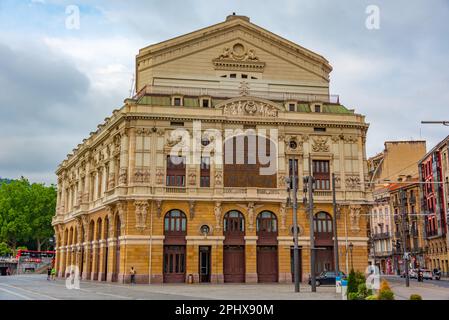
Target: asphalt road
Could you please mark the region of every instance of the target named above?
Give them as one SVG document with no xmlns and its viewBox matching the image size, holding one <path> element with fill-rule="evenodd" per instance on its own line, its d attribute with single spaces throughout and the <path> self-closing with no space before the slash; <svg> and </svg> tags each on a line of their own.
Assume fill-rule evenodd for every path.
<svg viewBox="0 0 449 320">
<path fill-rule="evenodd" d="M 415 279 L 410 279 L 410 286 L 406 288 L 405 282 L 405 278 L 401 278 L 398 276 L 383 276 L 389 283 L 392 289 L 395 294 L 397 300 L 408 300 L 411 294 L 420 294 L 424 300 L 449 300 L 449 281 L 445 280 L 424 280 L 424 282 L 419 282 Z"/>
</svg>

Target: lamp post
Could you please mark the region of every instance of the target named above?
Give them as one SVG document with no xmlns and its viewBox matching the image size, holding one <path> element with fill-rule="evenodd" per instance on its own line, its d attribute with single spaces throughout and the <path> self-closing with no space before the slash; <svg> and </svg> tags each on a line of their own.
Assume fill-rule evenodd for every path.
<svg viewBox="0 0 449 320">
<path fill-rule="evenodd" d="M 297 171 L 295 158 L 293 157 L 291 160 L 291 176 L 287 180 L 287 186 L 288 195 L 290 192 L 290 183 L 291 183 L 293 195 L 292 201 L 293 225 L 293 230 L 294 250 L 293 254 L 294 254 L 293 268 L 294 274 L 295 292 L 300 292 L 299 269 L 299 258 L 298 235 L 297 210 L 297 190 L 298 188 L 297 184 L 298 180 L 297 179 L 297 175 L 296 171 Z"/>
<path fill-rule="evenodd" d="M 351 272 L 353 269 L 353 246 L 354 246 L 352 242 L 350 242 L 349 247 L 350 256 L 351 260 L 350 258 L 351 262 Z"/>
</svg>

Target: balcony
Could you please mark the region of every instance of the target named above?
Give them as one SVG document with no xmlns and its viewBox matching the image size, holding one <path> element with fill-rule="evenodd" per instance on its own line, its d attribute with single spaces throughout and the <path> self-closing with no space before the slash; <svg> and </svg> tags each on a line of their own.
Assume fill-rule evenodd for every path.
<svg viewBox="0 0 449 320">
<path fill-rule="evenodd" d="M 174 95 L 197 96 L 210 96 L 216 98 L 232 98 L 241 96 L 241 90 L 237 89 L 207 88 L 185 87 L 162 86 L 158 85 L 146 85 L 132 98 L 138 99 L 145 95 L 149 95 L 153 94 L 158 95 Z M 315 94 L 304 94 L 291 92 L 267 91 L 250 90 L 249 88 L 247 95 L 263 98 L 273 101 L 280 101 L 293 100 L 309 102 L 339 103 L 339 95 Z"/>
<path fill-rule="evenodd" d="M 390 238 L 390 233 L 388 232 L 383 232 L 385 233 L 381 233 L 373 234 L 372 238 L 374 239 L 372 240 L 381 240 Z"/>
</svg>

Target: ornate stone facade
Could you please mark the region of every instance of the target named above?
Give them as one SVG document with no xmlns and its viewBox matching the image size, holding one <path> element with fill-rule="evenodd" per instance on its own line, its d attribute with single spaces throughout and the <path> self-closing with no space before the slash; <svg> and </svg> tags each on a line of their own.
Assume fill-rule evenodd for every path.
<svg viewBox="0 0 449 320">
<path fill-rule="evenodd" d="M 308 175 L 309 158 L 323 170 L 322 182 L 315 192 L 315 217 L 332 216 L 332 196 L 328 183 L 331 172 L 338 177 L 336 193 L 341 212 L 337 220 L 338 230 L 347 230 L 339 234 L 342 271 L 348 266 L 348 250 L 343 239 L 350 238 L 354 245 L 353 264 L 356 269 L 364 270 L 367 263 L 367 251 L 364 209 L 370 201 L 370 194 L 363 182 L 367 174 L 364 139 L 368 127 L 364 117 L 339 104 L 337 99 L 329 93 L 329 73 L 332 69 L 324 58 L 253 25 L 246 17 L 230 16 L 225 22 L 191 34 L 141 49 L 136 59 L 137 92 L 109 117 L 63 161 L 57 169 L 58 181 L 57 208 L 53 222 L 57 236 L 57 268 L 61 277 L 68 266 L 74 263 L 79 266 L 85 279 L 128 282 L 130 266 L 136 267 L 138 283 L 182 281 L 191 273 L 196 281 L 222 282 L 227 281 L 291 281 L 290 258 L 292 215 L 292 208 L 286 204 L 287 192 L 285 180 L 293 157 L 298 163 L 299 177 Z M 276 158 L 271 188 L 256 186 L 268 179 L 259 173 L 250 173 L 248 163 L 232 167 L 235 177 L 249 183 L 231 185 L 228 178 L 231 170 L 225 159 L 228 130 L 232 131 L 231 139 L 250 129 L 266 138 L 266 154 L 274 154 Z M 299 193 L 298 222 L 300 226 L 300 239 L 303 280 L 310 271 L 308 221 Z M 201 143 L 192 153 L 192 160 L 198 155 L 200 162 L 190 161 L 172 166 L 170 159 L 186 148 L 192 147 L 192 141 L 176 134 L 180 131 L 189 137 L 198 133 Z M 233 249 L 244 250 L 244 275 L 229 274 L 227 261 Z M 166 274 L 164 264 L 174 253 L 185 257 L 182 274 Z M 258 262 L 276 257 L 277 268 L 272 274 L 258 274 Z M 208 253 L 212 262 L 209 275 L 202 275 L 198 267 L 201 262 L 200 249 Z M 325 239 L 322 245 L 328 254 L 325 260 L 318 259 L 318 270 L 333 264 L 329 241 Z M 75 244 L 81 251 L 74 256 L 69 249 Z M 300 178 L 297 185 L 302 191 L 304 181 Z M 202 128 L 195 127 L 200 119 Z M 211 154 L 204 153 L 212 147 Z"/>
</svg>

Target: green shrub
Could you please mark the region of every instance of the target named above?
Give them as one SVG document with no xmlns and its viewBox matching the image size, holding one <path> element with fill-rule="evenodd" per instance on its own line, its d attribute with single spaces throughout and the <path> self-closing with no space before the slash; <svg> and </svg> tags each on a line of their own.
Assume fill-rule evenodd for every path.
<svg viewBox="0 0 449 320">
<path fill-rule="evenodd" d="M 366 297 L 365 300 L 378 300 L 378 296 L 376 295 L 370 295 Z"/>
<path fill-rule="evenodd" d="M 361 298 L 365 299 L 368 296 L 372 295 L 373 293 L 371 289 L 368 289 L 365 282 L 358 284 L 358 294 Z"/>
<path fill-rule="evenodd" d="M 394 294 L 386 280 L 382 280 L 380 288 L 378 294 L 378 299 L 381 300 L 394 300 Z"/>
<path fill-rule="evenodd" d="M 418 294 L 414 294 L 410 295 L 409 301 L 410 300 L 422 300 L 422 297 Z"/>
<path fill-rule="evenodd" d="M 348 293 L 348 300 L 360 300 L 360 298 L 359 294 L 355 292 L 350 292 L 352 293 Z"/>
</svg>

